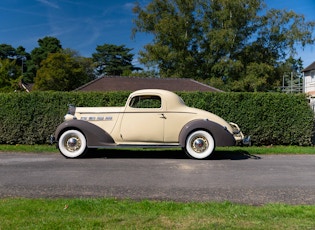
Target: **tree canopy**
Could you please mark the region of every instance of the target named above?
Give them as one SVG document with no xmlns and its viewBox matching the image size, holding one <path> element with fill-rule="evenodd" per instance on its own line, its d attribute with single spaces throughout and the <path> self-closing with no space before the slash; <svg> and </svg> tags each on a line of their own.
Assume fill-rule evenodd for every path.
<svg viewBox="0 0 315 230">
<path fill-rule="evenodd" d="M 56 53 L 62 51 L 62 47 L 60 42 L 57 38 L 53 37 L 45 37 L 43 38 L 38 40 L 38 44 L 39 46 L 34 48 L 31 52 L 31 57 L 27 62 L 27 71 L 24 76 L 24 81 L 29 82 L 34 82 L 34 76 L 35 78 L 37 72 L 41 65 L 41 62 L 46 59 L 48 55 L 52 53 Z"/>
<path fill-rule="evenodd" d="M 134 67 L 132 63 L 133 57 L 134 55 L 129 52 L 133 50 L 128 48 L 123 45 L 104 44 L 102 45 L 98 45 L 96 48 L 96 52 L 92 54 L 93 60 L 96 64 L 96 69 L 99 75 L 105 74 L 106 75 L 113 75 L 120 76 L 124 73 L 130 74 Z"/>
<path fill-rule="evenodd" d="M 18 88 L 18 84 L 20 77 L 21 71 L 20 67 L 16 65 L 16 60 L 2 59 L 0 59 L 0 92 L 7 92 L 11 90 L 14 90 Z"/>
<path fill-rule="evenodd" d="M 86 83 L 90 80 L 88 75 L 83 65 L 80 64 L 80 62 L 76 61 L 70 54 L 58 52 L 59 53 L 50 53 L 46 59 L 41 62 L 41 66 L 37 72 L 35 79 L 34 90 L 46 90 L 65 91 L 69 91 L 73 90 Z"/>
<path fill-rule="evenodd" d="M 132 71 L 142 69 L 133 66 L 132 61 L 134 55 L 129 52 L 133 49 L 128 48 L 124 45 L 103 44 L 96 47 L 96 52 L 92 54 L 92 57 L 82 57 L 79 52 L 68 48 L 63 49 L 61 43 L 57 38 L 51 37 L 45 37 L 38 40 L 38 46 L 33 49 L 30 54 L 26 52 L 24 47 L 20 46 L 15 48 L 7 44 L 0 44 L 0 91 L 11 91 L 16 89 L 21 82 L 26 83 L 34 83 L 33 90 L 43 90 L 70 91 L 90 81 L 103 74 L 110 75 L 130 75 Z"/>
<path fill-rule="evenodd" d="M 292 11 L 278 10 L 273 9 L 267 10 L 262 0 L 240 0 L 236 1 L 222 0 L 152 0 L 147 6 L 141 7 L 139 3 L 133 9 L 137 17 L 134 21 L 133 35 L 140 32 L 148 33 L 154 36 L 152 43 L 147 44 L 140 53 L 140 62 L 149 66 L 155 66 L 159 69 L 161 77 L 180 77 L 202 79 L 230 90 L 237 91 L 267 91 L 277 84 L 281 75 L 279 67 L 296 54 L 297 47 L 315 43 L 311 33 L 314 29 L 315 22 L 306 22 L 304 16 L 296 14 Z"/>
</svg>

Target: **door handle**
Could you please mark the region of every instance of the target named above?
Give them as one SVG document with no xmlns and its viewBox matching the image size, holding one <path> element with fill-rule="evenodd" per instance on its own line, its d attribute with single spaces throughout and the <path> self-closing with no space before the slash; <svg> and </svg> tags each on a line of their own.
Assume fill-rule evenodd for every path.
<svg viewBox="0 0 315 230">
<path fill-rule="evenodd" d="M 160 118 L 166 119 L 165 115 L 162 113 Z"/>
</svg>

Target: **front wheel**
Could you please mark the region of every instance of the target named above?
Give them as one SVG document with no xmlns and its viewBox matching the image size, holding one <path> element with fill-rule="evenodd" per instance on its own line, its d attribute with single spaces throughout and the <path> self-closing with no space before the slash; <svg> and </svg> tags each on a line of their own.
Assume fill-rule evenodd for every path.
<svg viewBox="0 0 315 230">
<path fill-rule="evenodd" d="M 68 158 L 73 158 L 82 157 L 87 151 L 87 144 L 85 136 L 79 131 L 77 130 L 66 130 L 60 137 L 58 143 L 58 147 L 61 154 Z"/>
<path fill-rule="evenodd" d="M 214 151 L 215 147 L 215 143 L 214 139 L 211 134 L 207 132 L 202 130 L 198 130 L 193 132 L 187 137 L 185 147 L 185 151 L 188 156 L 195 159 L 205 159 L 209 157 Z"/>
</svg>

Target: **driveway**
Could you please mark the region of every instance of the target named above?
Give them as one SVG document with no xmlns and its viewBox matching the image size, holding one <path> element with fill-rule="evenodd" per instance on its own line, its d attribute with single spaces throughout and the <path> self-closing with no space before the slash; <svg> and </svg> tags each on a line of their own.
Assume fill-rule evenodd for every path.
<svg viewBox="0 0 315 230">
<path fill-rule="evenodd" d="M 217 153 L 213 159 L 199 161 L 186 158 L 181 151 L 128 151 L 108 150 L 95 152 L 95 156 L 82 159 L 66 159 L 59 154 L 51 153 L 0 153 L 0 197 L 61 198 L 78 197 L 82 198 L 89 197 L 106 197 L 184 201 L 227 201 L 257 205 L 268 203 L 306 204 L 315 204 L 315 155 L 267 155 L 255 156 L 237 152 Z"/>
</svg>

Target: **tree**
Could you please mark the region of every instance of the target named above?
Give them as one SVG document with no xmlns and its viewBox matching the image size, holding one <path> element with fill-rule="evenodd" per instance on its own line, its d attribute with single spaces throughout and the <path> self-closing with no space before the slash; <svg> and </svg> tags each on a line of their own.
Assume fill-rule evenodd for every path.
<svg viewBox="0 0 315 230">
<path fill-rule="evenodd" d="M 95 79 L 96 78 L 95 73 L 93 59 L 89 57 L 84 57 L 80 55 L 78 51 L 70 49 L 71 48 L 67 48 L 63 50 L 62 53 L 70 55 L 84 70 L 85 74 L 87 77 L 87 81 L 91 81 Z"/>
<path fill-rule="evenodd" d="M 12 92 L 17 89 L 18 89 L 18 83 L 20 80 L 20 73 L 21 75 L 20 69 L 16 64 L 16 60 L 2 59 L 0 59 L 0 91 L 3 92 Z"/>
<path fill-rule="evenodd" d="M 46 59 L 41 62 L 41 66 L 37 72 L 35 79 L 34 90 L 43 90 L 66 91 L 71 91 L 88 82 L 90 79 L 84 67 L 70 55 L 65 53 L 50 53 Z"/>
<path fill-rule="evenodd" d="M 26 51 L 24 47 L 22 46 L 20 46 L 16 48 L 16 57 L 17 63 L 20 67 L 21 66 L 22 71 L 22 75 L 27 71 L 27 67 L 26 64 L 30 59 L 31 61 L 31 57 L 29 53 L 27 52 Z"/>
<path fill-rule="evenodd" d="M 134 55 L 129 52 L 133 49 L 130 49 L 125 47 L 125 45 L 120 45 L 120 46 L 109 44 L 105 44 L 103 45 L 99 45 L 95 48 L 97 52 L 92 54 L 93 60 L 95 62 L 96 68 L 98 75 L 103 75 L 101 74 L 110 75 L 115 75 L 119 76 L 132 71 L 134 68 L 132 61 Z"/>
<path fill-rule="evenodd" d="M 308 44 L 313 44 L 315 40 L 312 36 L 312 32 L 315 26 L 315 22 L 306 22 L 304 17 L 291 11 L 279 10 L 265 10 L 263 0 L 240 0 L 236 1 L 220 0 L 153 0 L 143 9 L 138 3 L 134 8 L 134 12 L 137 16 L 134 23 L 133 35 L 140 32 L 150 33 L 154 36 L 153 42 L 145 46 L 145 50 L 140 52 L 140 62 L 150 66 L 156 64 L 162 77 L 186 77 L 205 80 L 224 84 L 226 89 L 232 90 L 263 91 L 272 88 L 279 78 L 277 69 L 280 63 L 284 62 L 287 57 L 296 54 L 296 49 L 299 45 L 303 47 Z M 246 82 L 246 87 L 238 87 Z"/>
<path fill-rule="evenodd" d="M 15 59 L 16 53 L 16 49 L 11 46 L 12 45 L 6 44 L 0 44 L 0 59 Z"/>
<path fill-rule="evenodd" d="M 13 63 L 15 63 L 15 65 L 20 66 L 22 74 L 26 71 L 26 61 L 31 59 L 30 54 L 26 52 L 25 48 L 21 46 L 17 47 L 16 49 L 10 45 L 6 44 L 0 44 L 0 59 L 5 60 L 3 59 L 7 59 L 11 61 L 13 60 L 17 60 Z"/>
<path fill-rule="evenodd" d="M 57 53 L 62 51 L 62 47 L 59 40 L 57 38 L 51 37 L 44 37 L 43 39 L 39 39 L 38 42 L 39 47 L 34 48 L 31 52 L 31 60 L 27 60 L 27 71 L 24 78 L 25 81 L 31 83 L 29 82 L 34 82 L 34 78 L 36 75 L 37 70 L 41 67 L 41 62 L 46 59 L 49 54 L 53 53 Z"/>
<path fill-rule="evenodd" d="M 40 63 L 51 53 L 56 53 L 61 51 L 62 49 L 62 47 L 59 40 L 57 38 L 51 37 L 44 37 L 43 39 L 39 39 L 38 41 L 39 47 L 34 48 L 31 53 L 31 56 L 33 61 L 35 65 L 40 66 Z"/>
</svg>

